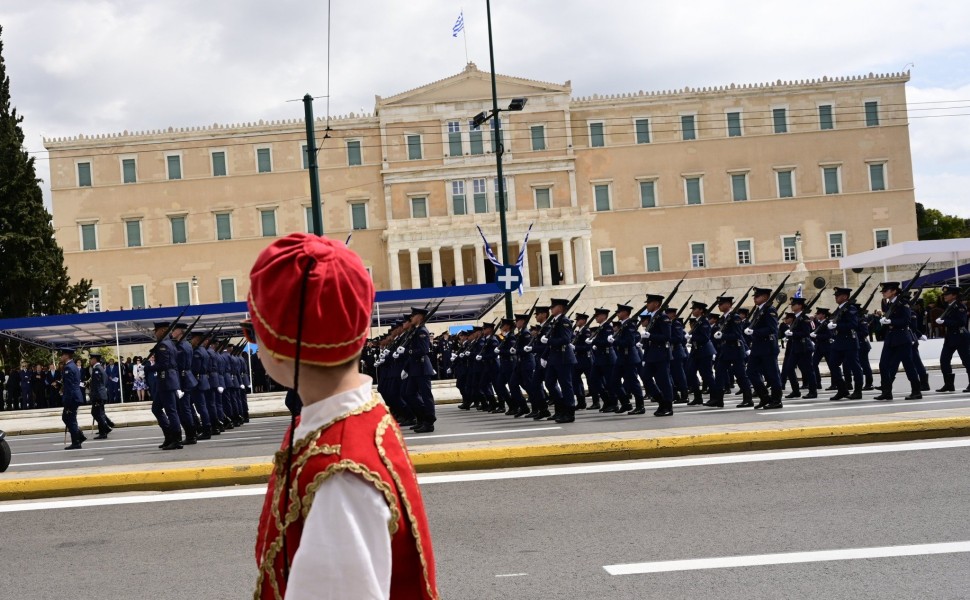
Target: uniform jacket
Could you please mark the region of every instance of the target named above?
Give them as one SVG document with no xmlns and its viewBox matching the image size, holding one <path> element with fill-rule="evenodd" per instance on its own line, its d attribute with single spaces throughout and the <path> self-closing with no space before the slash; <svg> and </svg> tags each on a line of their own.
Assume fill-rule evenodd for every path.
<svg viewBox="0 0 970 600">
<path fill-rule="evenodd" d="M 649 327 L 650 338 L 642 338 L 643 352 L 643 362 L 659 362 L 670 361 L 672 357 L 671 352 L 671 340 L 672 336 L 671 321 L 667 315 L 658 311 L 652 315 Z"/>
<path fill-rule="evenodd" d="M 671 321 L 671 351 L 673 360 L 686 360 L 688 356 L 686 348 L 686 332 L 684 324 L 678 321 Z"/>
<path fill-rule="evenodd" d="M 608 337 L 612 334 L 612 325 L 600 326 L 593 335 L 591 347 L 593 364 L 597 366 L 610 366 L 616 363 L 617 357 L 613 344 L 608 341 Z"/>
<path fill-rule="evenodd" d="M 83 404 L 83 397 L 80 385 L 80 368 L 72 361 L 67 361 L 64 367 L 62 377 L 63 391 L 64 389 L 63 399 L 64 407 L 70 410 L 76 410 L 79 404 Z"/>
<path fill-rule="evenodd" d="M 103 403 L 108 400 L 108 396 L 106 382 L 106 374 L 103 366 L 100 362 L 91 367 L 91 377 L 87 385 L 89 391 L 89 395 L 92 403 Z"/>
<path fill-rule="evenodd" d="M 965 305 L 956 300 L 956 305 L 952 307 L 948 306 L 949 313 L 943 317 L 944 322 L 943 325 L 946 329 L 944 340 L 944 344 L 955 347 L 970 343 L 970 332 L 968 332 L 968 311 Z"/>
<path fill-rule="evenodd" d="M 639 365 L 642 363 L 642 355 L 637 345 L 640 340 L 640 336 L 637 330 L 637 323 L 633 316 L 622 322 L 620 330 L 614 340 L 614 346 L 616 353 L 618 366 Z"/>
<path fill-rule="evenodd" d="M 751 337 L 751 354 L 755 356 L 777 356 L 779 352 L 778 341 L 779 324 L 776 309 L 767 303 L 761 306 L 756 323 L 751 323 L 747 326 L 753 330 Z"/>
<path fill-rule="evenodd" d="M 713 357 L 715 353 L 715 348 L 712 342 L 712 328 L 705 314 L 702 317 L 698 318 L 691 332 L 691 337 L 692 353 L 700 354 L 703 353 L 709 357 Z"/>
<path fill-rule="evenodd" d="M 220 370 L 220 363 L 218 355 L 214 349 L 209 347 L 205 349 L 205 351 L 208 357 L 207 367 L 208 369 L 210 389 L 225 387 L 225 381 L 223 375 Z"/>
<path fill-rule="evenodd" d="M 415 331 L 408 341 L 405 351 L 407 358 L 407 372 L 409 376 L 432 376 L 435 372 L 429 357 L 431 350 L 431 344 L 429 332 L 425 326 L 421 324 Z"/>
<path fill-rule="evenodd" d="M 884 326 L 885 335 L 884 340 L 885 346 L 894 348 L 913 344 L 913 333 L 910 328 L 911 325 L 912 313 L 907 301 L 898 296 L 893 302 L 884 301 L 883 308 L 884 306 L 883 314 L 885 315 L 892 309 L 890 316 L 891 323 Z M 898 305 L 893 308 L 894 303 Z"/>
<path fill-rule="evenodd" d="M 204 348 L 200 346 L 193 349 L 192 356 L 192 363 L 191 370 L 198 382 L 198 387 L 200 391 L 206 391 L 211 389 L 209 357 L 208 351 Z"/>
<path fill-rule="evenodd" d="M 198 381 L 192 371 L 193 346 L 184 338 L 176 343 L 177 351 L 177 360 L 180 380 L 181 390 L 187 392 L 194 388 L 198 385 Z"/>
<path fill-rule="evenodd" d="M 150 364 L 146 365 L 146 370 L 155 373 L 157 385 L 161 391 L 173 391 L 182 389 L 178 369 L 177 355 L 178 353 L 174 341 L 170 338 L 166 337 L 158 343 L 154 356 L 155 360 L 154 366 Z"/>
<path fill-rule="evenodd" d="M 573 348 L 572 341 L 573 323 L 563 315 L 559 315 L 554 321 L 547 335 L 548 339 L 548 345 L 546 357 L 549 365 L 574 365 L 578 362 Z"/>
<path fill-rule="evenodd" d="M 853 351 L 858 349 L 859 345 L 858 337 L 859 317 L 858 309 L 852 305 L 846 305 L 841 307 L 841 311 L 835 321 L 836 325 L 833 336 L 832 349 L 839 351 Z"/>
<path fill-rule="evenodd" d="M 532 345 L 533 341 L 532 333 L 526 328 L 515 334 L 515 343 L 517 362 L 517 367 L 521 375 L 531 376 L 535 368 L 535 358 L 534 353 L 525 351 L 524 348 Z"/>
<path fill-rule="evenodd" d="M 740 316 L 732 312 L 722 314 L 719 320 L 719 330 L 723 333 L 718 350 L 719 360 L 726 360 L 743 361 L 746 356 L 747 346 L 744 340 L 742 324 L 743 321 Z"/>
</svg>

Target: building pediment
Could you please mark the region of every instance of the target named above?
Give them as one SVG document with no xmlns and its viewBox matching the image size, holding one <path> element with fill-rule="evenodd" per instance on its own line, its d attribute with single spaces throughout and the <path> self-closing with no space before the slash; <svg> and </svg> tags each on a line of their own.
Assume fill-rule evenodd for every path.
<svg viewBox="0 0 970 600">
<path fill-rule="evenodd" d="M 473 102 L 491 100 L 491 78 L 490 73 L 478 70 L 474 63 L 469 63 L 461 73 L 387 98 L 376 97 L 376 112 L 388 108 L 427 104 Z M 542 82 L 502 75 L 496 75 L 496 82 L 499 97 L 504 98 L 562 94 L 569 98 L 571 91 L 571 83 L 559 84 Z"/>
</svg>

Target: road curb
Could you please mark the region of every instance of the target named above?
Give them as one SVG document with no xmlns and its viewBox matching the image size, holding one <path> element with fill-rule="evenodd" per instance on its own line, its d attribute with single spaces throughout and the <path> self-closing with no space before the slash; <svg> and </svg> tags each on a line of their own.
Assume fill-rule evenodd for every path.
<svg viewBox="0 0 970 600">
<path fill-rule="evenodd" d="M 609 461 L 776 449 L 929 439 L 970 435 L 970 417 L 943 417 L 872 423 L 857 423 L 746 431 L 732 431 L 685 435 L 669 435 L 636 437 L 581 441 L 522 444 L 509 443 L 478 448 L 410 452 L 417 471 L 423 473 Z M 271 471 L 271 462 L 255 462 L 243 464 L 161 468 L 140 471 L 89 473 L 49 477 L 40 476 L 0 480 L 0 501 L 136 491 L 163 491 L 265 483 Z"/>
</svg>

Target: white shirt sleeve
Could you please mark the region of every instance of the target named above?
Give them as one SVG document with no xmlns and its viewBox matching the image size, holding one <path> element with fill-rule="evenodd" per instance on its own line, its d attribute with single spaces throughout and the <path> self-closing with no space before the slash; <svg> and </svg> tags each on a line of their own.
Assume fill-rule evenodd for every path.
<svg viewBox="0 0 970 600">
<path fill-rule="evenodd" d="M 321 485 L 316 494 L 305 522 L 298 549 L 295 555 L 287 584 L 285 600 L 369 600 L 374 599 L 387 600 L 390 595 L 391 565 L 391 538 L 388 526 L 391 514 L 384 497 L 373 485 L 354 474 L 343 472 L 335 475 Z"/>
</svg>

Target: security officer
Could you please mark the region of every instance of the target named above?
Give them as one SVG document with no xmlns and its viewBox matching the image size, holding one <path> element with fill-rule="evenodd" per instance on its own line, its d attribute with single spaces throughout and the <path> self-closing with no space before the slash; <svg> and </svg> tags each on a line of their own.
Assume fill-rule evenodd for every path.
<svg viewBox="0 0 970 600">
<path fill-rule="evenodd" d="M 946 328 L 943 347 L 940 358 L 940 366 L 944 381 L 944 386 L 938 392 L 955 392 L 955 376 L 952 370 L 952 358 L 954 353 L 958 354 L 964 369 L 970 373 L 970 331 L 968 331 L 968 310 L 961 300 L 962 289 L 954 286 L 944 286 L 943 291 L 943 298 L 947 305 L 942 315 L 934 321 Z M 963 392 L 970 392 L 970 384 Z"/>
<path fill-rule="evenodd" d="M 199 384 L 192 370 L 193 347 L 185 337 L 185 332 L 187 327 L 184 323 L 178 322 L 172 326 L 172 337 L 175 343 L 176 351 L 176 358 L 179 380 L 179 393 L 177 393 L 177 404 L 182 428 L 186 431 L 184 445 L 192 445 L 197 443 L 196 420 L 192 405 L 191 392 Z"/>
<path fill-rule="evenodd" d="M 754 407 L 752 393 L 745 367 L 745 360 L 747 353 L 741 317 L 732 310 L 734 297 L 722 296 L 717 298 L 717 306 L 722 313 L 712 337 L 719 342 L 715 364 L 715 374 L 714 385 L 710 391 L 710 401 L 704 405 L 719 407 L 723 407 L 723 396 L 732 375 L 737 381 L 742 392 L 743 401 L 738 407 Z"/>
<path fill-rule="evenodd" d="M 790 302 L 793 313 L 793 320 L 785 335 L 788 340 L 788 345 L 791 349 L 793 368 L 797 368 L 801 374 L 802 379 L 808 387 L 809 392 L 804 398 L 809 399 L 816 399 L 819 385 L 814 365 L 815 344 L 811 335 L 813 331 L 813 322 L 804 311 L 806 302 L 805 298 L 792 298 Z M 790 397 L 801 397 L 800 390 L 794 387 Z"/>
<path fill-rule="evenodd" d="M 675 393 L 674 404 L 687 404 L 688 388 L 686 373 L 686 366 L 688 357 L 685 325 L 683 319 L 677 317 L 678 309 L 670 307 L 665 310 L 665 314 L 669 318 L 671 327 L 671 352 L 670 373 Z"/>
<path fill-rule="evenodd" d="M 509 351 L 514 356 L 513 367 L 513 374 L 509 384 L 510 394 L 517 409 L 514 414 L 516 418 L 530 415 L 531 411 L 523 393 L 532 389 L 535 366 L 535 361 L 532 353 L 524 351 L 524 347 L 532 344 L 532 336 L 527 327 L 528 315 L 522 314 L 515 314 L 515 326 L 516 332 L 513 336 L 513 344 Z"/>
<path fill-rule="evenodd" d="M 778 363 L 779 348 L 778 343 L 778 316 L 775 308 L 769 301 L 772 293 L 772 289 L 755 287 L 752 292 L 756 309 L 744 331 L 751 341 L 750 353 L 746 373 L 759 397 L 759 404 L 753 408 L 768 410 L 782 408 L 782 385 Z"/>
<path fill-rule="evenodd" d="M 617 396 L 611 388 L 612 376 L 617 357 L 612 344 L 606 339 L 612 335 L 612 327 L 604 324 L 608 319 L 610 311 L 605 308 L 595 308 L 593 318 L 598 327 L 591 334 L 587 341 L 591 350 L 591 368 L 590 375 L 587 380 L 592 398 L 592 409 L 596 409 L 602 412 L 614 412 L 617 407 Z"/>
<path fill-rule="evenodd" d="M 655 417 L 673 416 L 673 390 L 670 371 L 671 353 L 670 342 L 672 335 L 670 320 L 666 314 L 659 310 L 665 296 L 653 294 L 646 294 L 646 312 L 649 322 L 640 337 L 643 356 L 642 378 L 647 391 L 658 403 L 658 409 L 653 413 Z M 645 414 L 644 406 L 641 401 L 630 414 Z"/>
<path fill-rule="evenodd" d="M 78 408 L 83 402 L 80 371 L 73 358 L 75 352 L 73 348 L 61 348 L 60 353 L 60 363 L 62 367 L 62 376 L 63 402 L 62 419 L 71 436 L 71 445 L 67 446 L 65 450 L 81 449 L 81 445 L 86 439 L 78 426 L 77 417 Z"/>
<path fill-rule="evenodd" d="M 834 333 L 830 353 L 830 362 L 833 368 L 842 372 L 843 376 L 839 383 L 837 393 L 830 400 L 835 401 L 846 399 L 858 400 L 862 398 L 863 376 L 862 366 L 859 362 L 859 343 L 858 338 L 859 318 L 858 309 L 848 301 L 853 291 L 848 288 L 835 287 L 834 291 L 835 299 L 838 306 L 836 310 L 838 314 L 828 321 L 826 327 Z M 848 380 L 850 374 L 854 383 L 854 388 L 850 396 Z"/>
<path fill-rule="evenodd" d="M 573 374 L 577 361 L 572 345 L 573 324 L 564 313 L 570 301 L 564 299 L 552 299 L 550 303 L 550 324 L 540 342 L 547 345 L 546 372 L 545 376 L 546 386 L 553 398 L 557 415 L 555 422 L 562 424 L 575 422 L 575 394 L 573 388 Z"/>
<path fill-rule="evenodd" d="M 209 411 L 209 399 L 212 393 L 209 375 L 209 356 L 202 344 L 205 338 L 205 333 L 193 331 L 191 338 L 192 354 L 191 371 L 198 384 L 192 390 L 190 394 L 192 404 L 200 416 L 202 427 L 198 440 L 204 440 L 211 439 L 212 433 L 212 421 Z"/>
<path fill-rule="evenodd" d="M 430 334 L 424 323 L 429 310 L 422 308 L 412 308 L 409 318 L 414 333 L 409 336 L 405 349 L 407 360 L 406 370 L 402 371 L 401 378 L 405 383 L 404 392 L 404 399 L 419 422 L 413 428 L 414 433 L 429 433 L 434 431 L 434 424 L 436 420 L 434 398 L 432 392 L 431 378 L 435 374 L 430 359 L 431 347 Z"/>
<path fill-rule="evenodd" d="M 693 320 L 693 326 L 687 340 L 691 346 L 688 362 L 689 380 L 693 397 L 688 405 L 697 405 L 704 404 L 700 385 L 709 390 L 713 390 L 713 365 L 715 354 L 715 349 L 712 340 L 712 329 L 707 317 L 708 306 L 704 302 L 694 301 L 691 307 L 691 313 Z M 719 406 L 723 407 L 723 400 Z"/>
<path fill-rule="evenodd" d="M 95 439 L 107 439 L 108 435 L 112 430 L 107 421 L 105 410 L 105 405 L 108 401 L 107 376 L 104 367 L 101 363 L 102 355 L 98 353 L 89 353 L 89 365 L 91 372 L 91 377 L 87 385 L 92 406 L 91 414 L 98 426 L 98 434 Z"/>
<path fill-rule="evenodd" d="M 880 362 L 880 384 L 881 394 L 874 399 L 878 401 L 889 401 L 893 400 L 892 387 L 900 364 L 902 364 L 911 385 L 911 393 L 904 399 L 911 400 L 922 399 L 920 379 L 913 360 L 913 350 L 914 338 L 911 329 L 911 309 L 906 298 L 900 294 L 900 282 L 882 282 L 883 317 L 879 320 L 885 331 L 884 342 Z"/>
<path fill-rule="evenodd" d="M 619 328 L 615 337 L 611 334 L 607 338 L 608 342 L 614 344 L 617 357 L 614 373 L 614 387 L 618 387 L 621 381 L 624 394 L 621 398 L 621 405 L 615 409 L 615 413 L 637 414 L 627 399 L 627 395 L 632 395 L 637 407 L 644 407 L 644 395 L 640 385 L 638 373 L 642 363 L 642 354 L 640 348 L 640 335 L 638 331 L 638 322 L 630 316 L 634 307 L 627 305 L 617 305 L 617 321 Z"/>
<path fill-rule="evenodd" d="M 154 351 L 154 362 L 146 366 L 146 370 L 150 370 L 154 373 L 157 383 L 157 392 L 152 399 L 152 411 L 164 433 L 165 438 L 159 448 L 165 450 L 174 450 L 183 448 L 181 426 L 177 406 L 177 397 L 181 390 L 177 359 L 177 351 L 174 341 L 167 335 L 171 324 L 166 322 L 155 322 L 153 332 L 157 341 Z"/>
<path fill-rule="evenodd" d="M 500 406 L 507 405 L 506 415 L 513 415 L 521 408 L 512 398 L 510 387 L 515 368 L 515 352 L 514 354 L 515 337 L 512 331 L 514 324 L 513 319 L 502 318 L 499 324 L 498 344 L 493 351 L 498 358 L 498 364 L 497 375 L 494 386 Z"/>
<path fill-rule="evenodd" d="M 584 313 L 575 313 L 575 324 L 576 330 L 573 335 L 573 346 L 577 361 L 577 365 L 573 372 L 573 389 L 575 396 L 575 402 L 576 410 L 587 410 L 586 392 L 583 382 L 583 375 L 589 382 L 591 369 L 590 346 L 588 342 L 589 330 L 588 324 L 589 316 Z"/>
</svg>

